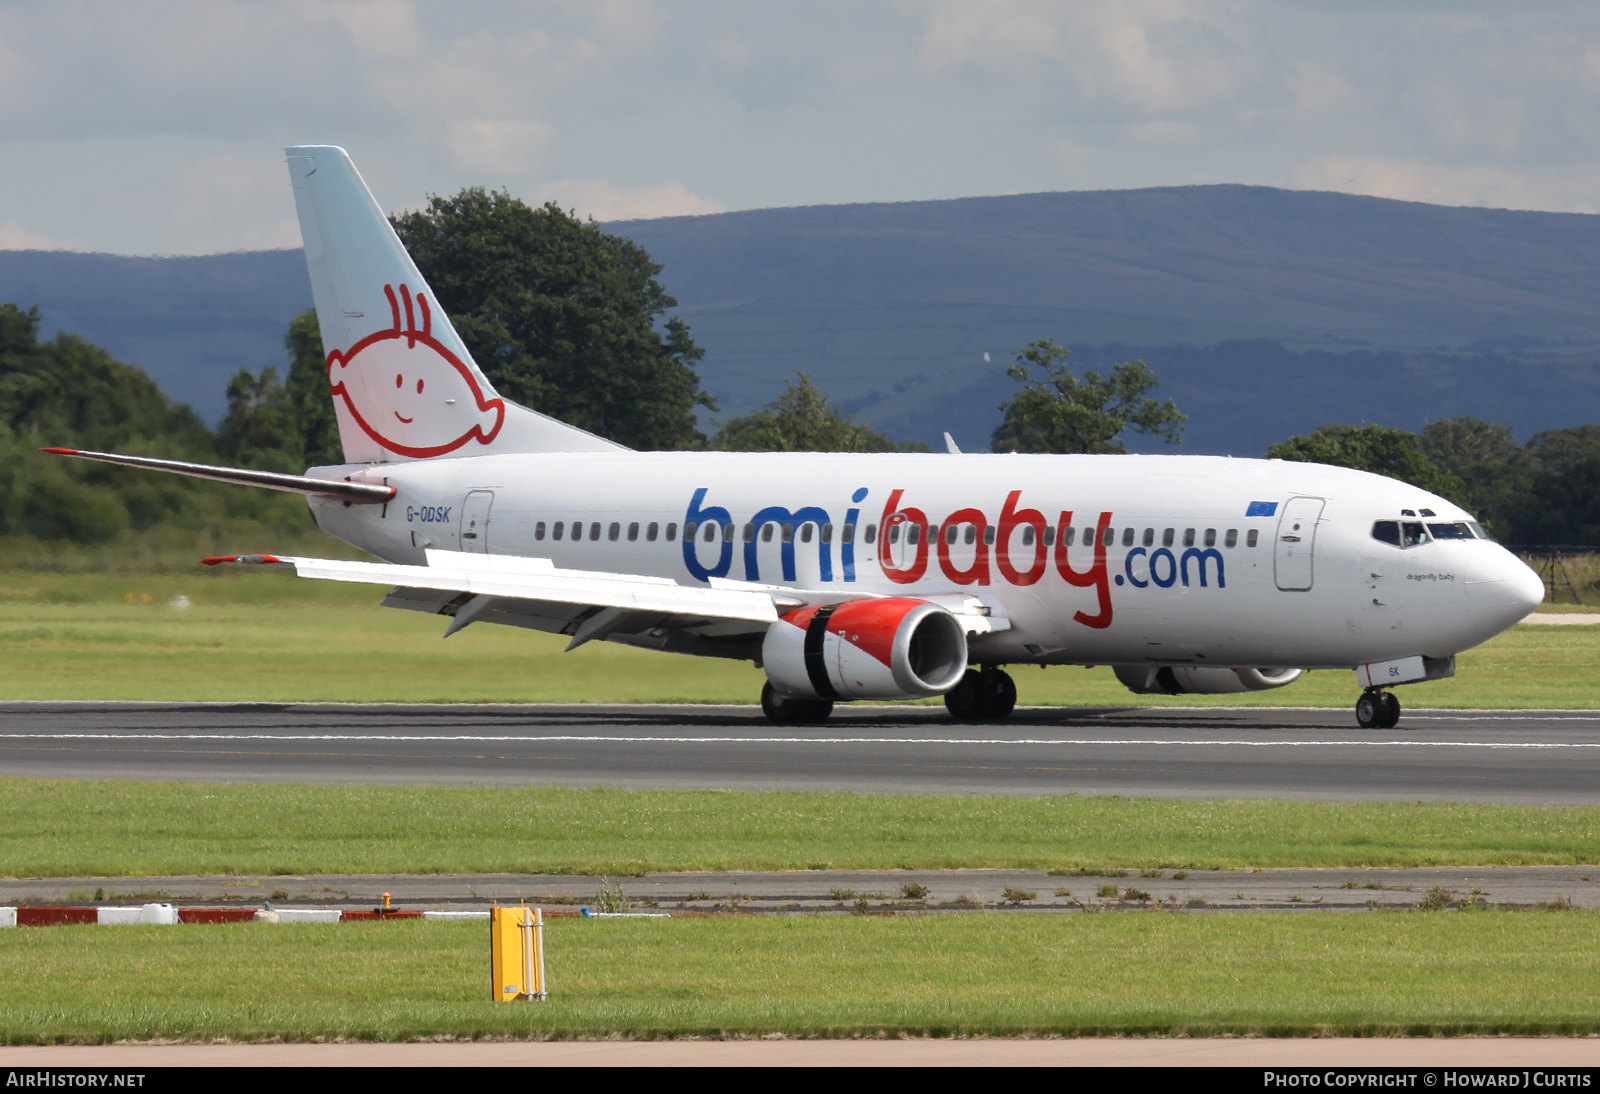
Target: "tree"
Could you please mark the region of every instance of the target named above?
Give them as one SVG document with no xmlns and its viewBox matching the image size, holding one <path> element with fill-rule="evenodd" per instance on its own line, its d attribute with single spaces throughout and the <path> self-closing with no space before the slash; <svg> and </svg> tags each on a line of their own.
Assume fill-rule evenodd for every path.
<svg viewBox="0 0 1600 1094">
<path fill-rule="evenodd" d="M 715 408 L 692 366 L 704 356 L 681 319 L 672 317 L 658 330 L 656 320 L 678 304 L 655 279 L 663 268 L 633 241 L 603 232 L 592 219 L 586 223 L 550 202 L 536 209 L 506 193 L 471 186 L 452 198 L 431 197 L 427 208 L 391 218 L 394 227 L 480 367 L 501 394 L 577 426 L 641 450 L 698 447 L 705 443 L 694 418 L 696 405 Z"/>
<path fill-rule="evenodd" d="M 243 466 L 298 473 L 306 467 L 343 463 L 343 459 L 315 309 L 311 309 L 293 319 L 283 339 L 290 363 L 287 384 L 279 381 L 277 369 L 269 366 L 258 375 L 241 368 L 227 386 L 228 412 L 218 431 L 218 448 L 224 457 Z"/>
<path fill-rule="evenodd" d="M 1467 494 L 1459 478 L 1429 460 L 1423 453 L 1418 435 L 1403 430 L 1372 425 L 1356 426 L 1337 424 L 1318 427 L 1310 436 L 1296 436 L 1272 446 L 1265 452 L 1266 458 L 1327 464 L 1371 472 L 1406 482 L 1464 505 Z"/>
<path fill-rule="evenodd" d="M 1600 426 L 1587 425 L 1535 434 L 1526 447 L 1533 471 L 1527 488 L 1521 493 L 1514 521 L 1513 538 L 1519 543 L 1531 545 L 1600 545 Z"/>
<path fill-rule="evenodd" d="M 1528 450 L 1516 443 L 1511 426 L 1466 416 L 1429 423 L 1420 434 L 1420 451 L 1434 464 L 1458 477 L 1465 489 L 1466 506 L 1499 537 L 1515 536 L 1514 529 L 1530 488 L 1535 466 Z"/>
<path fill-rule="evenodd" d="M 1142 360 L 1115 364 L 1107 378 L 1087 370 L 1080 380 L 1066 365 L 1070 353 L 1050 338 L 1032 342 L 1016 355 L 1017 363 L 1006 370 L 1008 375 L 1024 387 L 1000 407 L 1006 418 L 993 434 L 993 450 L 1044 453 L 1125 453 L 1121 435 L 1126 429 L 1163 438 L 1169 444 L 1179 443 L 1185 418 L 1170 398 L 1164 404 L 1148 396 L 1160 383 Z M 1044 376 L 1035 378 L 1035 370 L 1041 370 Z"/>
<path fill-rule="evenodd" d="M 928 451 L 928 446 L 919 442 L 900 443 L 874 431 L 864 423 L 853 423 L 829 403 L 829 395 L 802 372 L 796 372 L 794 380 L 787 380 L 785 392 L 758 412 L 729 421 L 712 440 L 712 448 L 728 451 L 798 451 L 865 452 Z"/>
</svg>

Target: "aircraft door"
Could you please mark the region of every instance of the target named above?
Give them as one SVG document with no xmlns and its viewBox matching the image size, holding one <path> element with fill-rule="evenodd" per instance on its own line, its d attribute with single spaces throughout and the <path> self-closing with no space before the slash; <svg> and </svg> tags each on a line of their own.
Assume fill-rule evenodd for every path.
<svg viewBox="0 0 1600 1094">
<path fill-rule="evenodd" d="M 1278 526 L 1275 550 L 1275 575 L 1277 588 L 1287 591 L 1305 591 L 1312 589 L 1314 546 L 1317 523 L 1325 503 L 1323 499 L 1308 497 L 1294 497 L 1287 502 Z"/>
<path fill-rule="evenodd" d="M 462 505 L 460 521 L 460 539 L 462 552 L 489 553 L 488 534 L 490 519 L 490 510 L 495 496 L 492 490 L 474 490 L 467 494 Z"/>
</svg>

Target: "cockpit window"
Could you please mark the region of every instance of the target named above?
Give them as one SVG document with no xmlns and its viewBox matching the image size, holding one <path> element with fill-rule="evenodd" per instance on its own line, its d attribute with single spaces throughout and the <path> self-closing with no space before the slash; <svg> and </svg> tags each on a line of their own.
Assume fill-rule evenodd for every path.
<svg viewBox="0 0 1600 1094">
<path fill-rule="evenodd" d="M 1487 540 L 1491 538 L 1479 522 L 1468 522 L 1469 527 L 1471 528 L 1477 538 L 1483 539 Z"/>
<path fill-rule="evenodd" d="M 1398 547 L 1401 545 L 1399 523 L 1395 521 L 1376 521 L 1372 529 L 1372 539 Z"/>
<path fill-rule="evenodd" d="M 1402 522 L 1402 546 L 1408 548 L 1428 541 L 1428 536 L 1423 524 L 1419 522 Z"/>
<path fill-rule="evenodd" d="M 1428 528 L 1434 539 L 1470 539 L 1475 538 L 1470 526 L 1467 522 L 1433 523 L 1429 522 Z"/>
</svg>

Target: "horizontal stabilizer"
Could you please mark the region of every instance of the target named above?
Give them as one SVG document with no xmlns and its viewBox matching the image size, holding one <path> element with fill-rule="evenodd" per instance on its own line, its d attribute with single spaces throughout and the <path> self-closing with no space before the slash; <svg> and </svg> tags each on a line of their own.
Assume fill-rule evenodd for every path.
<svg viewBox="0 0 1600 1094">
<path fill-rule="evenodd" d="M 338 499 L 355 503 L 381 504 L 391 500 L 397 491 L 392 487 L 380 484 L 320 479 L 306 476 L 246 469 L 220 467 L 189 462 L 60 448 L 41 448 L 43 452 L 113 464 L 167 472 L 216 481 Z"/>
</svg>

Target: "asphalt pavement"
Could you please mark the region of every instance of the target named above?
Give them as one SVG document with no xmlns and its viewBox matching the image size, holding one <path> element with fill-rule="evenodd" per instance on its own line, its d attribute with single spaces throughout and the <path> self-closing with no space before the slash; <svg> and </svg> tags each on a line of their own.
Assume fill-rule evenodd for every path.
<svg viewBox="0 0 1600 1094">
<path fill-rule="evenodd" d="M 1395 730 L 1360 730 L 1349 710 L 1297 708 L 1025 708 L 1000 724 L 961 725 L 933 706 L 851 706 L 820 726 L 775 726 L 747 706 L 459 705 L 118 702 L 98 703 L 18 702 L 0 704 L 0 774 L 40 777 L 357 784 L 612 786 L 622 788 L 723 788 L 1033 795 L 1051 794 L 1592 804 L 1600 803 L 1600 712 L 1408 710 Z"/>
</svg>

